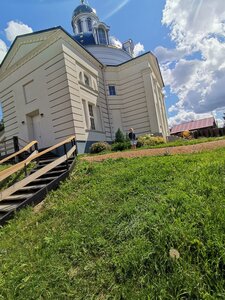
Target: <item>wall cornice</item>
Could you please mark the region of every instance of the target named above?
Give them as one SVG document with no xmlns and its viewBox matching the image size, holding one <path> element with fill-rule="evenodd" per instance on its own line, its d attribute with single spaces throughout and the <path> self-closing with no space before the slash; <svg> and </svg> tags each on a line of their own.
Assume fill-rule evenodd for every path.
<svg viewBox="0 0 225 300">
<path fill-rule="evenodd" d="M 39 42 L 43 42 L 38 46 L 36 47 L 23 57 L 16 62 L 12 66 L 7 69 L 6 69 L 4 65 L 0 70 L 0 80 L 3 80 L 20 68 L 29 61 L 35 57 L 43 51 L 59 40 L 62 39 L 64 40 L 91 62 L 95 65 L 99 67 L 102 67 L 99 62 L 98 60 L 97 60 L 75 41 L 67 34 L 61 29 L 56 29 L 52 34 L 48 35 L 45 39 L 41 38 L 41 35 L 38 39 L 35 34 L 34 36 L 30 35 L 28 39 L 28 37 L 24 37 L 24 40 L 18 41 L 18 45 L 14 45 L 15 48 L 11 50 L 13 51 L 11 56 L 12 56 L 10 60 L 7 65 L 7 67 L 15 56 L 20 47 L 23 45 Z"/>
</svg>

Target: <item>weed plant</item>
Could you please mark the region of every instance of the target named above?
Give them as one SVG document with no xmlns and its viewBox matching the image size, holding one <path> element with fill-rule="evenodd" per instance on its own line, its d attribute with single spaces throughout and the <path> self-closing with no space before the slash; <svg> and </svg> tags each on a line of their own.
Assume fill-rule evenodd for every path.
<svg viewBox="0 0 225 300">
<path fill-rule="evenodd" d="M 51 193 L 46 199 L 43 207 L 36 212 L 31 208 L 22 211 L 0 231 L 0 299 L 36 299 L 125 299 L 129 300 L 144 299 L 211 299 L 225 299 L 225 220 L 224 216 L 225 202 L 225 148 L 214 151 L 189 155 L 152 157 L 129 159 L 109 160 L 99 163 L 79 162 L 69 180 L 63 183 L 60 189 Z"/>
</svg>

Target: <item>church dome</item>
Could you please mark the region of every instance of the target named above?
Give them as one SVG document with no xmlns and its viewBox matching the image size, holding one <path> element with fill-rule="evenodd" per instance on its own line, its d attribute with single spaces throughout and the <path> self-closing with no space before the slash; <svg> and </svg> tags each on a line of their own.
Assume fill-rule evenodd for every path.
<svg viewBox="0 0 225 300">
<path fill-rule="evenodd" d="M 80 14 L 85 13 L 95 13 L 94 9 L 93 9 L 89 6 L 86 4 L 82 4 L 80 5 L 74 10 L 73 14 L 73 18 L 74 18 Z"/>
</svg>

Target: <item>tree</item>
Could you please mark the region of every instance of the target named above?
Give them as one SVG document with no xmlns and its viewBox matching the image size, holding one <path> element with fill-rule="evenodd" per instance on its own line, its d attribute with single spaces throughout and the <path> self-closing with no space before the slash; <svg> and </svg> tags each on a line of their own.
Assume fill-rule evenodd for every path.
<svg viewBox="0 0 225 300">
<path fill-rule="evenodd" d="M 115 141 L 116 143 L 125 142 L 125 138 L 124 135 L 120 129 L 119 127 L 115 135 Z"/>
</svg>

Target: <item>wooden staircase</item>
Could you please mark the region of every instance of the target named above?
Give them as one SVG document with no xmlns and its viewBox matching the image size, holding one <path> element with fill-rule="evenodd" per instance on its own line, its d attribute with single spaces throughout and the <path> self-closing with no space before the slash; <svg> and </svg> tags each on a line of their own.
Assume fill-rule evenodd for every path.
<svg viewBox="0 0 225 300">
<path fill-rule="evenodd" d="M 2 225 L 14 216 L 15 212 L 28 205 L 35 205 L 41 202 L 46 196 L 49 191 L 58 187 L 59 183 L 67 177 L 75 164 L 76 158 L 76 152 L 75 137 L 71 137 L 65 141 L 39 153 L 32 158 L 29 158 L 29 162 L 38 159 L 35 167 L 29 172 L 28 176 L 15 184 L 11 187 L 5 190 L 0 193 L 0 225 Z M 52 152 L 58 149 L 63 149 L 63 155 L 57 155 Z"/>
</svg>

